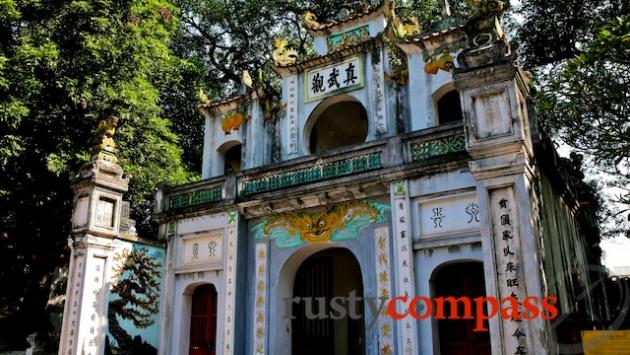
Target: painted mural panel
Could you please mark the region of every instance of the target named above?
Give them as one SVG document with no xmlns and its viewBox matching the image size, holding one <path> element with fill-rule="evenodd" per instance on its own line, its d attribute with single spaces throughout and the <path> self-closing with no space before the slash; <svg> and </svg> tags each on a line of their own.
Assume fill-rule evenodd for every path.
<svg viewBox="0 0 630 355">
<path fill-rule="evenodd" d="M 355 239 L 359 237 L 362 229 L 372 223 L 385 223 L 388 219 L 389 206 L 375 201 L 367 200 L 361 200 L 340 204 L 310 212 L 304 211 L 280 214 L 271 217 L 252 227 L 257 239 L 269 238 L 274 240 L 279 248 L 289 248 L 296 247 L 306 244 L 318 244 L 330 242 Z"/>
<path fill-rule="evenodd" d="M 159 342 L 158 316 L 160 299 L 160 289 L 164 272 L 163 268 L 165 253 L 162 248 L 137 243 L 123 242 L 116 251 L 113 260 L 110 291 L 108 302 L 108 325 L 105 348 L 105 354 L 157 354 Z"/>
</svg>

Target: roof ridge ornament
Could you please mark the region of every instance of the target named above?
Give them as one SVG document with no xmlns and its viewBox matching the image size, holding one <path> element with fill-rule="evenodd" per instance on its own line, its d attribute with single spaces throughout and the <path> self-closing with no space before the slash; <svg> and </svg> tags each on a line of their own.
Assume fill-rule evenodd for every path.
<svg viewBox="0 0 630 355">
<path fill-rule="evenodd" d="M 406 17 L 405 19 L 401 19 L 396 13 L 395 8 L 395 1 L 389 1 L 388 7 L 385 12 L 385 15 L 388 20 L 387 28 L 391 28 L 391 32 L 386 29 L 386 34 L 388 31 L 390 36 L 393 32 L 394 38 L 402 39 L 416 35 L 421 34 L 422 28 L 417 17 L 413 16 Z"/>
<path fill-rule="evenodd" d="M 289 41 L 285 39 L 278 38 L 273 40 L 273 45 L 272 58 L 275 66 L 285 66 L 293 64 L 297 61 L 298 57 L 298 52 L 293 48 L 289 47 Z"/>
<path fill-rule="evenodd" d="M 322 26 L 317 20 L 317 18 L 315 14 L 309 11 L 306 11 L 302 16 L 302 23 L 303 27 L 308 28 L 306 29 L 316 30 L 320 29 Z"/>
<path fill-rule="evenodd" d="M 443 0 L 442 9 L 442 16 L 443 18 L 447 18 L 452 16 L 452 14 L 449 2 L 448 0 Z"/>
</svg>

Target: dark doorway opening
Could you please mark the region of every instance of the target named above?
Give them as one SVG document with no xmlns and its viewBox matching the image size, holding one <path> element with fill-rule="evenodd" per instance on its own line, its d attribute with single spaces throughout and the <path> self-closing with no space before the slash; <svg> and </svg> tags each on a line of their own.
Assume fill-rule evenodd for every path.
<svg viewBox="0 0 630 355">
<path fill-rule="evenodd" d="M 485 297 L 485 286 L 483 266 L 482 262 L 465 262 L 443 266 L 433 274 L 434 298 L 451 296 L 457 298 L 464 296 L 473 299 L 477 297 Z M 475 325 L 475 320 L 451 319 L 437 321 L 439 337 L 440 355 L 491 355 L 491 350 L 489 332 L 473 332 Z M 459 314 L 463 314 L 464 306 L 460 304 Z"/>
<path fill-rule="evenodd" d="M 352 253 L 344 249 L 329 249 L 313 255 L 304 261 L 296 273 L 293 292 L 294 297 L 311 298 L 312 313 L 316 315 L 324 314 L 329 317 L 325 319 L 307 319 L 306 314 L 307 309 L 305 301 L 293 304 L 292 313 L 294 318 L 292 322 L 292 354 L 297 355 L 364 355 L 365 333 L 363 295 L 363 287 L 360 268 L 358 262 Z M 340 297 L 347 299 L 353 290 L 355 296 L 362 300 L 354 302 L 356 313 L 359 319 L 353 319 L 348 315 L 340 319 L 330 319 L 330 314 L 339 315 L 335 312 L 331 312 L 331 298 Z M 323 310 L 319 308 L 318 297 L 325 298 Z M 349 302 L 344 302 L 344 308 L 350 309 Z"/>
<path fill-rule="evenodd" d="M 463 120 L 463 117 L 460 100 L 460 96 L 457 90 L 451 90 L 445 94 L 437 101 L 438 115 L 440 125 L 452 122 L 458 122 Z"/>
<path fill-rule="evenodd" d="M 190 355 L 216 355 L 216 326 L 217 304 L 217 292 L 213 285 L 208 284 L 197 287 L 194 291 L 192 297 L 191 323 L 190 330 Z"/>
<path fill-rule="evenodd" d="M 242 153 L 241 144 L 237 144 L 227 150 L 224 155 L 224 169 L 225 175 L 234 175 L 240 173 L 241 169 L 241 155 Z"/>
<path fill-rule="evenodd" d="M 365 142 L 368 131 L 368 125 L 367 114 L 362 104 L 354 101 L 342 101 L 331 105 L 327 108 L 317 117 L 310 133 L 309 149 L 312 154 L 320 153 L 329 150 Z"/>
</svg>

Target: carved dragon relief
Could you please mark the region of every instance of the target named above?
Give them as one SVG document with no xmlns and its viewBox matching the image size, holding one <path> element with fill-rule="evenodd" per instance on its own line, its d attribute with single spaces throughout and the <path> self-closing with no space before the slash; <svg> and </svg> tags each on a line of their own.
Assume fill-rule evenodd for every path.
<svg viewBox="0 0 630 355">
<path fill-rule="evenodd" d="M 275 240 L 279 248 L 287 248 L 299 246 L 305 244 L 319 244 L 334 241 L 357 239 L 362 229 L 371 223 L 386 222 L 389 206 L 373 201 L 364 200 L 340 204 L 313 212 L 294 212 L 275 215 L 254 226 L 252 230 L 258 239 L 270 238 Z"/>
</svg>

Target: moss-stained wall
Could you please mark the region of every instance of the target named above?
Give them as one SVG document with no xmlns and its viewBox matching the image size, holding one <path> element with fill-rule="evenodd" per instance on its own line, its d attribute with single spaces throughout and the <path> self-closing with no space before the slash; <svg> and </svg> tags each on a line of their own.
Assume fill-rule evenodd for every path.
<svg viewBox="0 0 630 355">
<path fill-rule="evenodd" d="M 558 297 L 560 319 L 554 327 L 559 343 L 574 340 L 574 335 L 564 332 L 571 328 L 577 330 L 594 320 L 593 305 L 592 282 L 590 275 L 591 269 L 600 267 L 590 263 L 587 254 L 588 247 L 585 236 L 580 229 L 579 215 L 576 210 L 572 210 L 566 202 L 564 197 L 552 185 L 551 179 L 542 173 L 539 181 L 540 203 L 540 221 L 542 244 L 541 256 L 543 265 L 548 295 Z"/>
</svg>

